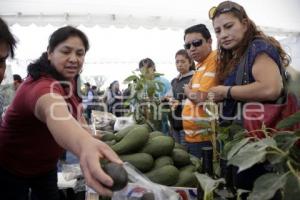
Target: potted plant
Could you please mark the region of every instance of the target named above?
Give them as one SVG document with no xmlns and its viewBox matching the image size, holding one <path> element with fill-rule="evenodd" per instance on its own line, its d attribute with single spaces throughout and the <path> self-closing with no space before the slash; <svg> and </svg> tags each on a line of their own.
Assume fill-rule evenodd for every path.
<svg viewBox="0 0 300 200">
<path fill-rule="evenodd" d="M 147 75 L 147 68 L 140 73 L 133 72 L 133 74 L 125 79 L 124 82 L 131 85 L 130 89 L 131 93 L 130 97 L 126 100 L 125 104 L 130 105 L 128 104 L 133 104 L 133 112 L 130 113 L 134 118 L 137 123 L 146 123 L 150 125 L 153 130 L 161 130 L 161 124 L 160 120 L 159 115 L 161 115 L 162 108 L 160 99 L 158 98 L 157 93 L 163 91 L 163 83 L 157 80 L 149 78 Z M 158 73 L 154 73 L 154 77 L 158 77 L 163 74 Z"/>
</svg>

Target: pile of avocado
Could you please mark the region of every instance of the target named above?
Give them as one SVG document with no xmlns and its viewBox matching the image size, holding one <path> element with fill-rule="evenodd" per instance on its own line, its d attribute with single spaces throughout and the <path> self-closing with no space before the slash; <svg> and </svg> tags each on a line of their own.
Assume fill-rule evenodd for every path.
<svg viewBox="0 0 300 200">
<path fill-rule="evenodd" d="M 119 156 L 124 162 L 129 162 L 146 176 L 153 182 L 167 186 L 182 187 L 197 187 L 197 180 L 194 174 L 197 171 L 201 171 L 201 160 L 191 155 L 186 151 L 185 147 L 175 142 L 173 138 L 158 131 L 152 131 L 150 127 L 146 124 L 141 125 L 132 125 L 123 129 L 116 133 L 109 132 L 105 132 L 102 137 L 101 140 L 110 145 L 111 147 Z"/>
</svg>

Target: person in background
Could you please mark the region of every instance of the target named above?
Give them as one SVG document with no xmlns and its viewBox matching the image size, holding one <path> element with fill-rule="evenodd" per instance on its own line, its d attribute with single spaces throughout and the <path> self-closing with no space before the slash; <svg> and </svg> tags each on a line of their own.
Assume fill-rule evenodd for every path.
<svg viewBox="0 0 300 200">
<path fill-rule="evenodd" d="M 200 158 L 202 153 L 201 148 L 212 145 L 211 141 L 212 141 L 211 133 L 202 127 L 198 122 L 201 121 L 206 121 L 205 118 L 206 114 L 203 108 L 202 104 L 206 101 L 207 97 L 208 90 L 212 87 L 218 85 L 215 76 L 217 68 L 217 62 L 216 51 L 212 51 L 212 40 L 210 32 L 204 24 L 200 24 L 192 26 L 186 29 L 184 33 L 184 46 L 191 58 L 197 62 L 196 66 L 196 70 L 189 84 L 184 86 L 184 92 L 187 97 L 183 109 L 182 114 L 183 122 L 183 126 L 185 133 L 185 139 L 187 143 L 188 151 L 195 156 Z"/>
<path fill-rule="evenodd" d="M 65 26 L 54 31 L 49 39 L 47 51 L 42 54 L 40 58 L 28 66 L 28 76 L 17 91 L 14 100 L 7 110 L 0 127 L 0 189 L 1 199 L 6 199 L 15 200 L 26 199 L 30 187 L 32 198 L 43 200 L 58 200 L 59 196 L 57 184 L 57 172 L 56 165 L 60 156 L 61 156 L 65 149 L 73 153 L 79 158 L 81 169 L 87 185 L 102 195 L 109 196 L 113 193 L 107 188 L 113 184 L 113 180 L 102 169 L 99 161 L 105 159 L 117 163 L 122 164 L 122 162 L 110 147 L 103 142 L 93 137 L 87 129 L 82 128 L 84 120 L 81 99 L 78 94 L 77 83 L 80 80 L 79 75 L 83 65 L 85 56 L 89 48 L 89 43 L 85 34 L 78 29 L 71 26 Z"/>
<path fill-rule="evenodd" d="M 94 93 L 91 87 L 89 82 L 87 82 L 84 84 L 85 88 L 86 94 L 82 100 L 83 107 L 85 111 L 86 115 L 86 121 L 89 123 L 91 123 L 91 117 L 92 109 L 93 105 Z"/>
<path fill-rule="evenodd" d="M 11 103 L 15 95 L 17 89 L 21 84 L 23 81 L 23 80 L 20 75 L 16 74 L 14 74 L 12 78 L 13 78 L 13 84 L 7 84 L 3 86 L 0 90 L 1 101 L 2 107 L 2 111 L 1 116 L 4 116 L 7 109 Z"/>
<path fill-rule="evenodd" d="M 121 93 L 119 82 L 115 80 L 110 85 L 107 92 L 107 100 L 108 110 L 109 112 L 114 114 L 115 116 L 119 117 L 123 115 L 122 110 L 122 99 L 123 101 L 122 91 Z"/>
<path fill-rule="evenodd" d="M 171 99 L 172 116 L 170 118 L 171 125 L 173 130 L 172 129 L 172 134 L 176 142 L 177 142 L 184 145 L 185 147 L 185 140 L 184 138 L 185 134 L 183 128 L 181 114 L 182 116 L 182 108 L 183 103 L 186 98 L 186 96 L 183 89 L 184 85 L 188 84 L 194 73 L 195 68 L 195 64 L 185 49 L 180 49 L 182 50 L 177 51 L 175 55 L 176 67 L 178 72 L 179 72 L 178 76 L 171 81 L 173 97 Z"/>
<path fill-rule="evenodd" d="M 16 45 L 16 40 L 13 35 L 10 31 L 8 26 L 0 17 L 0 85 L 2 81 L 3 80 L 6 68 L 6 61 L 8 57 L 14 58 L 14 52 Z M 2 115 L 4 107 L 4 95 L 3 97 L 1 93 L 0 96 L 0 123 L 2 119 Z"/>
<path fill-rule="evenodd" d="M 223 105 L 221 118 L 228 121 L 231 120 L 235 121 L 235 118 L 238 107 L 238 102 L 275 102 L 283 93 L 283 82 L 281 74 L 281 66 L 287 67 L 290 61 L 290 57 L 286 53 L 281 46 L 279 42 L 272 37 L 265 35 L 248 16 L 244 8 L 240 5 L 234 2 L 226 1 L 221 3 L 216 7 L 212 8 L 209 13 L 212 20 L 213 26 L 218 42 L 218 62 L 219 66 L 217 75 L 220 85 L 210 89 L 214 94 L 216 101 L 221 101 Z M 253 184 L 257 177 L 266 172 L 264 167 L 264 163 L 255 165 L 248 169 L 238 173 L 236 180 L 236 187 L 247 190 L 252 190 Z M 248 74 L 249 79 L 247 83 L 243 81 L 243 85 L 236 85 L 237 70 L 241 64 L 244 68 L 249 69 L 244 73 Z M 247 57 L 247 63 L 242 62 L 243 55 Z"/>
<path fill-rule="evenodd" d="M 16 91 L 23 81 L 23 80 L 19 74 L 13 74 L 14 87 L 15 91 Z"/>
<path fill-rule="evenodd" d="M 171 91 L 171 85 L 169 81 L 165 78 L 162 76 L 154 77 L 154 75 L 156 71 L 156 66 L 153 60 L 149 58 L 143 58 L 139 63 L 139 69 L 142 73 L 143 69 L 146 73 L 147 71 L 147 77 L 148 75 L 149 79 L 154 79 L 161 82 L 163 85 L 163 90 L 157 93 L 158 97 L 162 99 L 164 97 Z"/>
<path fill-rule="evenodd" d="M 97 96 L 97 86 L 93 85 L 91 88 L 94 95 L 95 96 Z"/>
<path fill-rule="evenodd" d="M 139 63 L 139 70 L 146 75 L 149 80 L 155 80 L 160 82 L 163 86 L 162 90 L 157 92 L 156 95 L 159 99 L 163 101 L 167 101 L 168 97 L 170 94 L 172 90 L 170 82 L 165 78 L 162 76 L 155 77 L 156 68 L 155 64 L 153 60 L 149 58 L 143 58 Z M 164 132 L 163 133 L 169 135 L 168 114 L 164 112 L 163 111 L 161 119 L 162 121 L 162 127 L 160 131 Z"/>
<path fill-rule="evenodd" d="M 130 83 L 126 86 L 128 87 L 122 92 L 123 96 L 123 101 L 124 105 L 123 103 L 124 115 L 125 115 L 129 113 L 133 110 L 134 101 L 132 100 L 128 100 L 132 97 L 131 95 L 133 94 L 132 91 L 134 88 L 133 89 L 133 85 L 134 84 Z"/>
</svg>

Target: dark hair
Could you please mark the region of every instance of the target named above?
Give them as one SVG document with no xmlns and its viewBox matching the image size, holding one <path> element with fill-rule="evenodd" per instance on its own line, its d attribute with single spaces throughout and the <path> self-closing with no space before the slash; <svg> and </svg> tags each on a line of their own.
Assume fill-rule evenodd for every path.
<svg viewBox="0 0 300 200">
<path fill-rule="evenodd" d="M 111 90 L 114 85 L 115 84 L 119 82 L 116 80 L 114 81 L 111 83 L 110 83 L 109 87 Z"/>
<path fill-rule="evenodd" d="M 192 71 L 190 70 L 195 70 L 195 63 L 193 59 L 189 56 L 188 52 L 184 49 L 181 49 L 177 51 L 175 55 L 175 57 L 176 59 L 176 56 L 181 55 L 188 59 L 191 65 L 190 66 L 189 70 Z"/>
<path fill-rule="evenodd" d="M 219 81 L 222 82 L 236 66 L 245 52 L 250 42 L 256 38 L 260 38 L 264 40 L 275 47 L 279 53 L 284 67 L 288 66 L 291 60 L 289 56 L 283 49 L 278 41 L 274 38 L 270 36 L 265 35 L 255 24 L 248 16 L 244 8 L 240 5 L 234 2 L 228 1 L 224 1 L 217 6 L 214 14 L 212 18 L 213 22 L 216 16 L 218 16 L 224 13 L 231 13 L 234 17 L 238 18 L 241 23 L 245 19 L 247 20 L 247 24 L 248 28 L 239 46 L 235 50 L 233 56 L 233 51 L 224 49 L 218 44 L 218 64 L 217 73 L 216 77 L 218 77 Z"/>
<path fill-rule="evenodd" d="M 76 28 L 71 26 L 67 26 L 60 28 L 53 32 L 49 39 L 49 41 L 47 49 L 49 52 L 53 52 L 55 48 L 56 47 L 61 43 L 68 39 L 70 37 L 74 36 L 79 37 L 82 41 L 84 45 L 85 49 L 85 52 L 87 52 L 89 48 L 89 43 L 87 37 L 83 32 Z M 60 74 L 57 71 L 53 66 L 52 67 L 48 58 L 47 52 L 44 52 L 39 59 L 29 65 L 27 69 L 29 75 L 35 80 L 40 79 L 41 75 L 45 75 L 47 74 L 58 80 L 64 80 L 64 77 Z"/>
<path fill-rule="evenodd" d="M 209 31 L 205 25 L 203 24 L 198 24 L 193 26 L 192 26 L 188 28 L 184 31 L 184 40 L 186 36 L 186 35 L 192 33 L 198 33 L 202 34 L 202 35 L 206 40 L 207 41 L 209 39 L 211 39 L 211 35 Z"/>
<path fill-rule="evenodd" d="M 19 82 L 20 84 L 23 80 L 19 74 L 13 74 L 13 80 Z"/>
<path fill-rule="evenodd" d="M 3 19 L 0 18 L 0 43 L 7 43 L 9 47 L 9 54 L 12 59 L 14 56 L 14 50 L 16 46 L 16 40 L 10 31 L 8 26 Z"/>
<path fill-rule="evenodd" d="M 155 71 L 155 64 L 153 60 L 149 58 L 145 58 L 143 59 L 139 62 L 139 69 L 143 68 L 144 66 L 148 68 L 153 67 Z"/>
<path fill-rule="evenodd" d="M 89 49 L 89 43 L 87 37 L 83 32 L 76 28 L 71 26 L 66 26 L 61 28 L 60 28 L 53 33 L 50 37 L 48 47 L 47 46 L 48 51 L 53 52 L 53 51 L 57 45 L 68 39 L 68 38 L 72 36 L 76 36 L 80 38 L 82 41 L 85 47 L 85 51 L 86 53 Z"/>
</svg>

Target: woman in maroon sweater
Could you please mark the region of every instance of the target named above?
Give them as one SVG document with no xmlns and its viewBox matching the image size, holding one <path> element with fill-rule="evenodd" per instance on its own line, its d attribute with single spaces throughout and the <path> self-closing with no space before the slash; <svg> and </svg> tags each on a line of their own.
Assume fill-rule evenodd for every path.
<svg viewBox="0 0 300 200">
<path fill-rule="evenodd" d="M 24 82 L 18 89 L 15 98 L 6 113 L 0 127 L 0 193 L 1 199 L 19 200 L 26 199 L 29 188 L 37 199 L 49 199 L 54 200 L 59 199 L 57 184 L 56 164 L 63 151 L 63 148 L 72 152 L 79 158 L 82 171 L 87 184 L 99 193 L 105 195 L 111 195 L 111 191 L 104 186 L 112 186 L 112 180 L 100 167 L 99 160 L 105 158 L 117 163 L 121 163 L 121 161 L 115 153 L 104 143 L 94 138 L 83 128 L 81 123 L 83 118 L 81 100 L 77 92 L 77 81 L 84 62 L 85 55 L 89 47 L 88 39 L 82 31 L 70 26 L 66 26 L 55 31 L 50 37 L 47 51 L 36 61 L 28 66 L 28 76 Z"/>
</svg>

